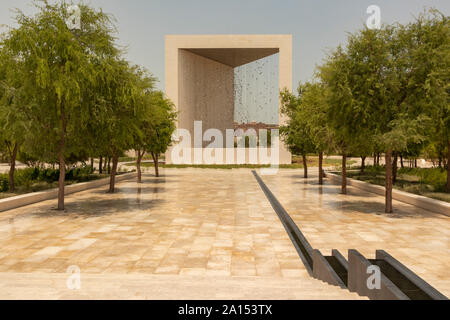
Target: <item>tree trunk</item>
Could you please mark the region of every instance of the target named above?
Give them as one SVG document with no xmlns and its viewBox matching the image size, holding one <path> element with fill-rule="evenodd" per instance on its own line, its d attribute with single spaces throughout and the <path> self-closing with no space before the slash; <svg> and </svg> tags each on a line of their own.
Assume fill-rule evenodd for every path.
<svg viewBox="0 0 450 320">
<path fill-rule="evenodd" d="M 142 183 L 142 177 L 141 164 L 142 158 L 145 152 L 143 151 L 141 156 L 141 151 L 139 150 L 137 150 L 138 155 L 137 160 L 137 177 L 138 183 Z"/>
<path fill-rule="evenodd" d="M 366 165 L 365 167 L 365 164 L 366 156 L 362 156 L 361 159 L 362 160 L 361 165 L 361 173 L 364 173 Z"/>
<path fill-rule="evenodd" d="M 394 157 L 392 169 L 393 174 L 392 179 L 393 184 L 395 184 L 397 181 L 397 171 L 398 167 L 397 163 L 398 161 L 398 157 L 397 153 L 394 153 Z"/>
<path fill-rule="evenodd" d="M 102 174 L 103 174 L 103 166 L 102 168 L 103 164 L 103 158 L 104 157 L 100 156 L 99 163 L 99 173 Z"/>
<path fill-rule="evenodd" d="M 115 179 L 117 171 L 119 157 L 115 155 L 115 156 L 112 157 L 113 164 L 112 169 L 110 175 L 110 187 L 108 192 L 110 193 L 114 193 L 115 191 Z"/>
<path fill-rule="evenodd" d="M 60 117 L 61 125 L 61 133 L 59 146 L 58 150 L 59 170 L 59 178 L 58 185 L 59 183 L 58 194 L 58 210 L 63 211 L 65 208 L 65 183 L 66 165 L 64 156 L 65 138 L 66 128 L 65 109 L 63 103 L 61 106 L 61 113 Z"/>
<path fill-rule="evenodd" d="M 387 213 L 391 213 L 393 212 L 392 203 L 392 186 L 393 188 L 392 182 L 393 184 L 392 177 L 392 150 L 388 150 L 386 154 L 386 167 L 385 186 L 386 190 L 385 201 L 385 212 Z"/>
<path fill-rule="evenodd" d="M 159 177 L 159 158 L 158 154 L 156 154 L 152 152 L 151 154 L 154 162 L 155 172 L 155 176 L 158 177 Z"/>
<path fill-rule="evenodd" d="M 346 154 L 343 154 L 342 159 L 342 183 L 341 190 L 342 194 L 347 194 L 347 176 L 346 172 L 347 156 Z"/>
<path fill-rule="evenodd" d="M 308 177 L 308 170 L 307 161 L 307 157 L 306 155 L 302 155 L 302 159 L 304 168 L 304 178 L 307 179 Z"/>
<path fill-rule="evenodd" d="M 108 174 L 111 174 L 111 157 L 108 157 L 107 170 Z"/>
<path fill-rule="evenodd" d="M 10 161 L 9 180 L 9 188 L 10 192 L 14 192 L 15 191 L 14 172 L 15 174 L 16 156 L 17 158 L 18 145 L 19 144 L 15 143 L 14 147 L 10 155 Z"/>
<path fill-rule="evenodd" d="M 448 142 L 448 146 L 447 163 L 447 184 L 446 189 L 447 193 L 450 193 L 450 139 Z"/>
<path fill-rule="evenodd" d="M 155 154 L 155 158 L 156 160 L 155 165 L 155 169 L 156 177 L 159 177 L 160 176 L 159 171 L 159 155 L 157 154 Z"/>
<path fill-rule="evenodd" d="M 62 142 L 59 149 L 59 179 L 58 200 L 58 210 L 64 210 L 65 208 L 64 200 L 65 192 L 65 175 L 66 171 L 65 160 L 63 154 L 63 148 L 64 142 Z"/>
<path fill-rule="evenodd" d="M 403 155 L 400 155 L 400 161 L 402 170 L 404 167 Z"/>
<path fill-rule="evenodd" d="M 94 171 L 94 159 L 95 158 L 91 157 L 90 162 L 91 169 Z"/>
<path fill-rule="evenodd" d="M 323 185 L 323 152 L 320 152 L 319 155 L 319 185 Z"/>
<path fill-rule="evenodd" d="M 417 160 L 418 159 L 414 159 L 414 168 L 417 168 L 418 167 Z"/>
</svg>

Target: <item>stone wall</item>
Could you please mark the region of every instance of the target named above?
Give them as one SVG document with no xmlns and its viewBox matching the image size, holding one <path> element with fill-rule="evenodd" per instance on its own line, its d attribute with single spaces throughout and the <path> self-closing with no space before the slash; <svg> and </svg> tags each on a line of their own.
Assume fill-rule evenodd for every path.
<svg viewBox="0 0 450 320">
<path fill-rule="evenodd" d="M 211 128 L 215 128 L 221 130 L 225 138 L 225 129 L 234 129 L 234 68 L 190 52 L 186 50 L 179 50 L 179 123 L 179 128 L 190 130 L 193 140 L 194 125 L 194 121 L 203 121 L 203 132 Z"/>
</svg>

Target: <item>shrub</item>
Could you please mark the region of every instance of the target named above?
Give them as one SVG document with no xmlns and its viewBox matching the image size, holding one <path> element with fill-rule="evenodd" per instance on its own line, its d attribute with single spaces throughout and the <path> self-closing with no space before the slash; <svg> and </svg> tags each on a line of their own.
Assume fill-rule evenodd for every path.
<svg viewBox="0 0 450 320">
<path fill-rule="evenodd" d="M 404 174 L 411 175 L 419 177 L 419 182 L 423 184 L 430 185 L 432 186 L 435 192 L 445 192 L 446 186 L 446 181 L 447 177 L 446 174 L 446 170 L 442 168 L 403 168 L 399 170 L 399 174 Z"/>
<path fill-rule="evenodd" d="M 14 178 L 16 186 L 29 186 L 30 182 L 31 182 L 37 179 L 39 175 L 39 169 L 35 168 L 28 168 L 24 169 L 16 170 Z"/>
<path fill-rule="evenodd" d="M 41 169 L 39 172 L 38 178 L 35 180 L 39 181 L 43 181 L 48 183 L 52 183 L 53 182 L 58 181 L 59 177 L 59 169 L 54 169 L 49 168 L 45 169 Z"/>
<path fill-rule="evenodd" d="M 384 175 L 386 170 L 384 166 L 367 166 L 364 171 L 365 174 L 370 175 L 375 175 L 373 176 L 380 175 Z"/>
<path fill-rule="evenodd" d="M 0 177 L 0 192 L 7 192 L 9 189 L 9 179 L 7 175 L 1 174 Z"/>
<path fill-rule="evenodd" d="M 33 190 L 37 188 L 38 190 L 45 189 L 45 185 L 53 184 L 59 180 L 59 169 L 54 169 L 50 168 L 42 169 L 35 167 L 31 168 L 28 168 L 16 170 L 14 179 L 16 187 L 20 187 L 27 190 Z M 94 169 L 90 166 L 84 166 L 80 167 L 76 167 L 71 169 L 66 172 L 66 181 L 83 182 L 91 181 L 98 178 L 98 176 L 94 174 Z M 5 192 L 9 190 L 9 179 L 8 174 L 0 174 L 0 192 Z"/>
<path fill-rule="evenodd" d="M 87 181 L 92 180 L 93 176 L 94 170 L 95 169 L 90 166 L 81 166 L 83 167 L 78 167 L 70 169 L 66 174 L 66 180 L 71 181 L 78 181 L 83 182 Z"/>
</svg>

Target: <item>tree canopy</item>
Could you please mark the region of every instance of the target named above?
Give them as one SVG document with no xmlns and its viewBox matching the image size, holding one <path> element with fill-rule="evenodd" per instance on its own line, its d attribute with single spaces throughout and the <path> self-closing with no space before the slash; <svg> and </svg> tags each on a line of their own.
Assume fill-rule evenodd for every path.
<svg viewBox="0 0 450 320">
<path fill-rule="evenodd" d="M 131 64 L 123 58 L 124 51 L 117 46 L 115 35 L 116 30 L 111 16 L 86 4 L 78 4 L 80 15 L 80 25 L 69 23 L 72 4 L 64 1 L 52 3 L 46 0 L 34 0 L 37 14 L 29 16 L 18 10 L 16 16 L 17 27 L 11 28 L 2 35 L 0 45 L 0 130 L 1 148 L 8 151 L 11 164 L 10 175 L 10 188 L 14 189 L 14 164 L 17 156 L 37 162 L 59 165 L 59 186 L 58 209 L 64 210 L 64 194 L 66 165 L 98 156 L 110 157 L 114 161 L 111 175 L 110 192 L 114 192 L 114 185 L 119 157 L 134 146 L 135 140 L 145 134 L 142 130 L 141 122 L 159 121 L 158 133 L 164 133 L 166 122 L 161 117 L 172 115 L 156 113 L 147 108 L 148 97 L 153 90 L 155 79 L 143 68 Z M 160 150 L 164 150 L 164 142 L 159 142 Z"/>
<path fill-rule="evenodd" d="M 154 91 L 147 94 L 146 97 L 145 103 L 148 109 L 147 114 L 148 112 L 149 117 L 140 122 L 142 135 L 135 140 L 135 147 L 138 157 L 137 161 L 138 173 L 138 181 L 141 182 L 141 174 L 140 163 L 144 154 L 146 153 L 150 153 L 154 162 L 155 168 L 155 175 L 159 177 L 158 163 L 159 165 L 159 155 L 166 152 L 172 141 L 172 135 L 176 128 L 176 124 L 175 123 L 177 115 L 174 109 L 173 103 L 165 97 L 164 93 L 160 91 Z"/>
<path fill-rule="evenodd" d="M 392 182 L 394 169 L 394 179 L 398 155 L 423 154 L 425 150 L 438 156 L 447 158 L 448 192 L 450 192 L 450 153 L 449 92 L 450 32 L 448 18 L 434 9 L 423 13 L 414 21 L 404 25 L 400 24 L 386 25 L 378 30 L 365 27 L 349 36 L 346 43 L 331 51 L 322 65 L 318 66 L 315 83 L 300 84 L 297 97 L 285 91 L 281 92 L 284 113 L 289 116 L 289 124 L 283 129 L 286 143 L 295 154 L 303 154 L 313 152 L 319 153 L 331 149 L 343 155 L 343 168 L 342 193 L 346 193 L 346 156 L 357 155 L 363 158 L 374 153 L 384 152 L 386 156 L 386 212 L 392 212 Z"/>
</svg>

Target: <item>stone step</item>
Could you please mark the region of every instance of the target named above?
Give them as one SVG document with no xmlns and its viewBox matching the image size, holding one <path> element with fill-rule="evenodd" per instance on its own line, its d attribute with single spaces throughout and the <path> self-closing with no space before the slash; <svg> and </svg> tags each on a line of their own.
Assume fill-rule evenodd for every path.
<svg viewBox="0 0 450 320">
<path fill-rule="evenodd" d="M 67 290 L 67 284 L 68 274 L 30 274 L 0 273 L 0 299 L 138 299 L 149 299 L 206 300 L 210 299 L 237 300 L 274 300 L 297 300 L 302 299 L 321 300 L 332 299 L 341 300 L 366 299 L 357 295 L 314 279 L 308 278 L 291 279 L 281 278 L 247 277 L 199 277 L 133 274 L 120 275 L 112 274 L 99 275 L 81 274 L 81 290 Z"/>
</svg>

